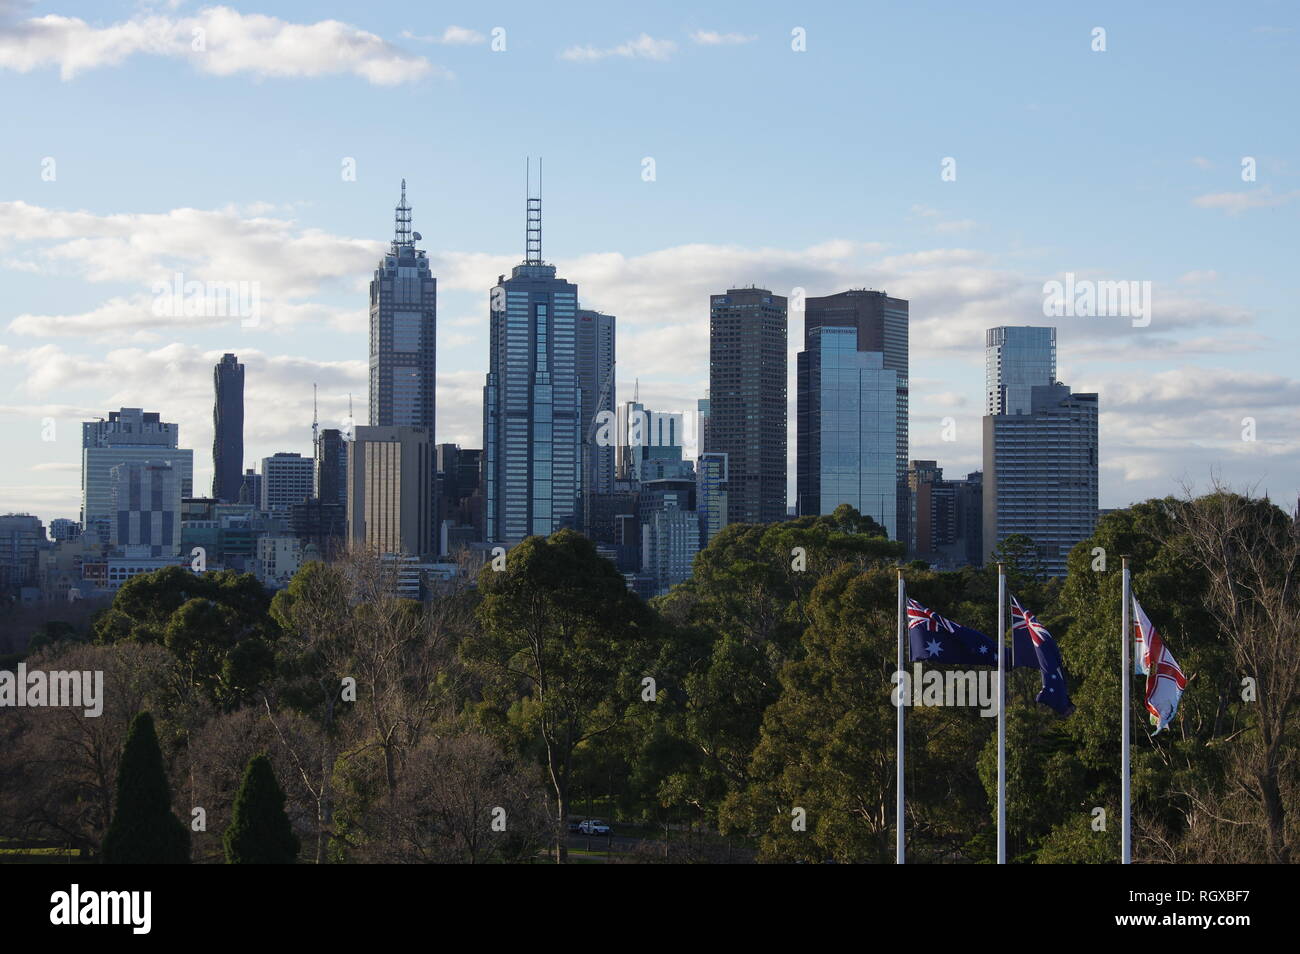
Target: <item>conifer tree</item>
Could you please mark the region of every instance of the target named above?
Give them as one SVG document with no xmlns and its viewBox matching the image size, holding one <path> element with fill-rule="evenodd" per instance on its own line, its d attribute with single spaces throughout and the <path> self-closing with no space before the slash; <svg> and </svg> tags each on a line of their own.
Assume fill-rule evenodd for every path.
<svg viewBox="0 0 1300 954">
<path fill-rule="evenodd" d="M 103 842 L 103 861 L 112 864 L 183 864 L 189 862 L 190 841 L 188 828 L 172 813 L 169 787 L 151 714 L 142 711 L 131 723 L 119 765 L 114 815 Z"/>
<path fill-rule="evenodd" d="M 231 823 L 224 833 L 224 844 L 227 864 L 291 864 L 295 862 L 299 848 L 299 839 L 294 833 L 284 808 L 285 797 L 276 779 L 269 759 L 264 755 L 257 755 L 249 761 L 241 786 L 234 803 Z"/>
</svg>

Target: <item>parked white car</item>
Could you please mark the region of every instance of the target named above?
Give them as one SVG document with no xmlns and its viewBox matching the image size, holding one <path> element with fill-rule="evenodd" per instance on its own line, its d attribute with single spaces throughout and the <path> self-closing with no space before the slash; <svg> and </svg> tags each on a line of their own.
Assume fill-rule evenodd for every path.
<svg viewBox="0 0 1300 954">
<path fill-rule="evenodd" d="M 578 827 L 578 831 L 583 834 L 594 835 L 606 835 L 610 834 L 611 829 L 606 823 L 598 819 L 586 819 L 579 823 Z"/>
</svg>

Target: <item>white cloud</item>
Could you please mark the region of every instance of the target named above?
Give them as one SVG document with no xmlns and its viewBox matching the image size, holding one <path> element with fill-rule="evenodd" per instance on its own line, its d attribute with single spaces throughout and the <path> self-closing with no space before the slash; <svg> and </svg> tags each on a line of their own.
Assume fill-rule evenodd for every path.
<svg viewBox="0 0 1300 954">
<path fill-rule="evenodd" d="M 635 39 L 611 48 L 598 48 L 590 46 L 572 46 L 563 51 L 560 55 L 562 59 L 573 61 L 594 61 L 612 57 L 644 59 L 660 61 L 669 59 L 677 49 L 677 44 L 670 40 L 660 40 L 643 33 Z"/>
<path fill-rule="evenodd" d="M 736 45 L 745 44 L 756 40 L 757 36 L 734 33 L 724 33 L 713 31 L 698 30 L 691 34 L 692 41 L 699 45 L 713 46 L 724 45 Z"/>
<path fill-rule="evenodd" d="M 243 14 L 228 7 L 208 7 L 187 18 L 145 13 L 105 27 L 94 26 L 81 19 L 50 14 L 0 26 L 0 67 L 24 73 L 56 65 L 63 80 L 71 80 L 85 71 L 118 65 L 140 54 L 185 59 L 203 73 L 222 76 L 244 73 L 259 77 L 311 77 L 348 73 L 382 86 L 414 81 L 435 72 L 449 75 L 423 57 L 406 53 L 372 33 L 332 19 L 303 25 L 260 14 Z"/>
<path fill-rule="evenodd" d="M 1193 204 L 1201 208 L 1218 209 L 1232 215 L 1253 209 L 1280 206 L 1300 197 L 1300 190 L 1284 193 L 1274 193 L 1269 185 L 1258 189 L 1246 191 L 1217 193 L 1198 196 L 1193 199 Z"/>
<path fill-rule="evenodd" d="M 422 42 L 446 45 L 475 45 L 485 43 L 488 38 L 482 33 L 473 29 L 453 25 L 447 27 L 441 35 L 419 35 L 409 31 L 403 31 L 401 35 L 405 38 Z"/>
</svg>

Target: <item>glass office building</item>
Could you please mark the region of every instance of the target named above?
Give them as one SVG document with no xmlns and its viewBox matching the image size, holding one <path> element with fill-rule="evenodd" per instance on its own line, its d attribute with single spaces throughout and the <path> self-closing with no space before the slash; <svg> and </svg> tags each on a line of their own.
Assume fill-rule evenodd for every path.
<svg viewBox="0 0 1300 954">
<path fill-rule="evenodd" d="M 797 483 L 800 514 L 828 514 L 846 503 L 880 523 L 892 538 L 897 538 L 898 487 L 896 466 L 898 373 L 884 367 L 884 355 L 878 351 L 858 351 L 858 329 L 850 326 L 827 325 L 806 329 L 806 349 L 798 354 L 798 413 Z"/>
<path fill-rule="evenodd" d="M 1032 388 L 1056 383 L 1056 327 L 1002 326 L 988 329 L 986 335 L 986 415 L 1029 413 L 1032 405 Z"/>
<path fill-rule="evenodd" d="M 525 261 L 513 268 L 510 279 L 502 275 L 490 294 L 490 357 L 484 392 L 484 464 L 485 532 L 488 542 L 512 545 L 533 534 L 547 535 L 580 522 L 582 486 L 582 383 L 579 376 L 577 336 L 578 286 L 556 276 L 556 267 L 542 261 L 540 245 L 540 199 L 529 199 L 529 238 Z"/>
</svg>

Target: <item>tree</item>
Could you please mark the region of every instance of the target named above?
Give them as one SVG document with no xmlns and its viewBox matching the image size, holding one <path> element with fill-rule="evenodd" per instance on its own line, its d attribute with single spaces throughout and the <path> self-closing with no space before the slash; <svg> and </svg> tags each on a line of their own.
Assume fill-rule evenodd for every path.
<svg viewBox="0 0 1300 954">
<path fill-rule="evenodd" d="M 231 822 L 223 838 L 227 864 L 291 864 L 295 862 L 300 845 L 285 811 L 285 796 L 277 781 L 269 759 L 262 753 L 249 760 L 242 784 L 235 800 Z"/>
<path fill-rule="evenodd" d="M 172 813 L 170 791 L 152 717 L 148 712 L 141 712 L 132 722 L 123 751 L 118 773 L 115 812 L 104 840 L 104 861 L 113 864 L 177 864 L 189 862 L 189 832 L 185 825 Z"/>
<path fill-rule="evenodd" d="M 513 699 L 520 687 L 528 693 L 537 730 L 545 749 L 546 766 L 556 799 L 554 839 L 557 864 L 567 861 L 567 824 L 574 749 L 585 740 L 609 730 L 622 720 L 629 705 L 639 704 L 640 686 L 635 668 L 646 648 L 651 617 L 643 603 L 628 588 L 613 564 L 597 555 L 593 542 L 569 529 L 545 538 L 534 535 L 511 549 L 504 572 L 485 565 L 478 578 L 483 597 L 478 613 L 483 633 L 461 644 L 467 662 L 493 677 L 497 688 Z"/>
</svg>

